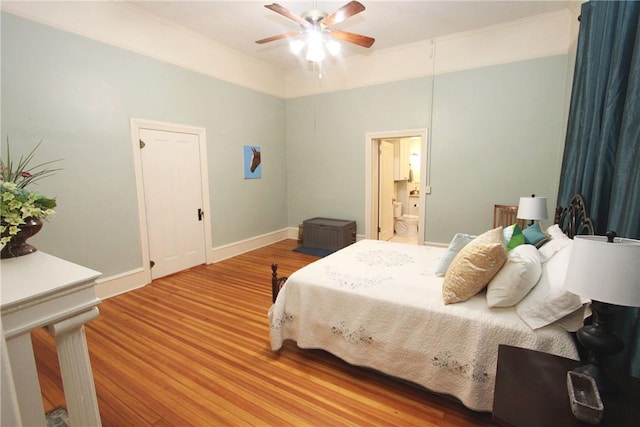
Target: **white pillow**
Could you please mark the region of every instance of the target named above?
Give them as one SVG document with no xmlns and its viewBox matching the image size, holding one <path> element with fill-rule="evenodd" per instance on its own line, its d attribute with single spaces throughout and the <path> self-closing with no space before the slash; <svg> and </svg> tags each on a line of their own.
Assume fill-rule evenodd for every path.
<svg viewBox="0 0 640 427">
<path fill-rule="evenodd" d="M 556 223 L 547 229 L 547 234 L 551 235 L 551 240 L 539 248 L 539 253 L 542 264 L 546 262 L 554 255 L 565 247 L 572 243 L 572 239 L 565 235 Z"/>
<path fill-rule="evenodd" d="M 542 273 L 540 279 L 536 285 L 526 297 L 516 305 L 516 311 L 520 318 L 534 330 L 552 323 L 572 313 L 582 307 L 582 301 L 580 297 L 565 290 L 564 283 L 573 241 L 570 240 L 569 244 L 562 248 L 550 259 L 542 265 Z"/>
<path fill-rule="evenodd" d="M 436 276 L 444 276 L 449 266 L 453 260 L 460 250 L 475 238 L 476 236 L 463 233 L 457 233 L 453 238 L 448 247 L 446 252 L 440 260 L 436 268 L 435 273 Z"/>
<path fill-rule="evenodd" d="M 486 297 L 488 307 L 508 307 L 513 306 L 520 302 L 531 290 L 536 284 L 541 277 L 542 269 L 538 250 L 532 245 L 520 245 L 509 251 L 506 263 L 488 284 Z"/>
<path fill-rule="evenodd" d="M 553 256 L 564 248 L 572 244 L 572 240 L 568 238 L 564 239 L 553 238 L 545 244 L 538 250 L 541 262 L 545 263 L 550 260 Z"/>
<path fill-rule="evenodd" d="M 569 239 L 569 238 L 561 229 L 558 224 L 554 224 L 548 227 L 546 232 L 552 239 L 557 238 L 564 238 Z"/>
<path fill-rule="evenodd" d="M 589 305 L 585 303 L 582 307 L 578 309 L 566 316 L 554 322 L 557 325 L 570 332 L 575 332 L 579 329 L 584 325 L 584 319 L 585 319 L 592 314 Z"/>
</svg>

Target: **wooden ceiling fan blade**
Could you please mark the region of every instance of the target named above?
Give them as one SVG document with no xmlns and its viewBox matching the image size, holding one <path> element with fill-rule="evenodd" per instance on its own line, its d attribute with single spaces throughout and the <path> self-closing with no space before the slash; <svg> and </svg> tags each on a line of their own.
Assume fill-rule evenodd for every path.
<svg viewBox="0 0 640 427">
<path fill-rule="evenodd" d="M 311 25 L 301 17 L 293 13 L 284 7 L 278 4 L 274 3 L 270 5 L 265 5 L 265 7 L 275 12 L 292 20 L 305 27 Z"/>
<path fill-rule="evenodd" d="M 339 30 L 331 30 L 330 35 L 335 38 L 341 40 L 355 44 L 364 47 L 369 48 L 374 44 L 375 40 L 374 38 L 358 34 L 348 32 Z"/>
<path fill-rule="evenodd" d="M 301 31 L 294 31 L 286 33 L 258 40 L 254 43 L 261 44 L 262 44 L 282 39 L 295 36 L 300 34 L 303 32 Z"/>
<path fill-rule="evenodd" d="M 327 26 L 331 26 L 341 22 L 350 17 L 365 10 L 364 5 L 357 1 L 351 1 L 343 6 L 335 12 L 324 18 L 321 22 Z"/>
</svg>

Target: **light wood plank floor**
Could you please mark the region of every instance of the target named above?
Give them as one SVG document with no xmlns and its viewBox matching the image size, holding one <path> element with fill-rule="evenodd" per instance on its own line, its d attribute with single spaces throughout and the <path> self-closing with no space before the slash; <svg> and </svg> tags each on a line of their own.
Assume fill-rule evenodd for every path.
<svg viewBox="0 0 640 427">
<path fill-rule="evenodd" d="M 270 263 L 277 260 L 282 275 L 287 275 L 317 258 L 291 251 L 298 244 L 293 240 L 286 240 L 213 265 L 199 267 L 157 280 L 144 288 L 106 300 L 100 306 L 101 316 L 85 326 L 103 426 L 211 426 L 215 425 L 370 426 L 486 426 L 491 424 L 489 415 L 471 412 L 459 404 L 376 372 L 351 366 L 323 351 L 300 350 L 290 342 L 277 354 L 270 350 L 267 311 L 271 303 L 270 286 Z M 57 359 L 52 338 L 43 330 L 32 335 L 46 411 L 65 405 Z"/>
</svg>

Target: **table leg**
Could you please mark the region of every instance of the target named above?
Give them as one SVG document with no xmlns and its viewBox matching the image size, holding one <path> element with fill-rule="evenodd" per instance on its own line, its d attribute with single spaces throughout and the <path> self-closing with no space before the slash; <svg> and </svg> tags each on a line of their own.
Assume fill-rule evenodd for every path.
<svg viewBox="0 0 640 427">
<path fill-rule="evenodd" d="M 48 330 L 55 338 L 70 424 L 74 426 L 101 426 L 101 422 L 87 345 L 85 335 L 84 324 L 98 316 L 98 309 L 94 307 L 90 310 L 76 316 L 48 326 Z"/>
<path fill-rule="evenodd" d="M 42 398 L 35 361 L 30 332 L 10 338 L 6 342 L 15 388 L 21 421 L 26 426 L 46 426 L 43 403 Z"/>
</svg>

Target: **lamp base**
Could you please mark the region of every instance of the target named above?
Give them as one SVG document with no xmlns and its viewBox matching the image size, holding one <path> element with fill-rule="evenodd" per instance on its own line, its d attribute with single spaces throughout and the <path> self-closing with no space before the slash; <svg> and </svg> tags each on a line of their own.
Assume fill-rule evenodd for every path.
<svg viewBox="0 0 640 427">
<path fill-rule="evenodd" d="M 583 373 L 594 378 L 598 387 L 599 392 L 603 394 L 610 394 L 615 393 L 618 389 L 617 385 L 606 375 L 602 368 L 601 363 L 603 359 L 619 352 L 623 349 L 624 343 L 617 335 L 612 332 L 609 325 L 613 316 L 621 310 L 620 306 L 604 303 L 597 301 L 592 301 L 593 320 L 592 324 L 583 326 L 577 333 L 578 340 L 589 352 L 589 364 L 574 369 L 575 372 Z"/>
</svg>

